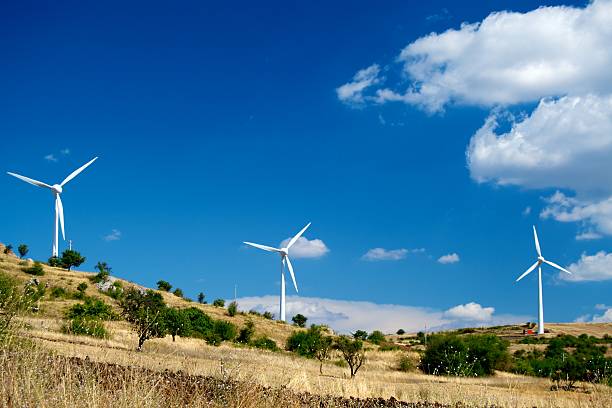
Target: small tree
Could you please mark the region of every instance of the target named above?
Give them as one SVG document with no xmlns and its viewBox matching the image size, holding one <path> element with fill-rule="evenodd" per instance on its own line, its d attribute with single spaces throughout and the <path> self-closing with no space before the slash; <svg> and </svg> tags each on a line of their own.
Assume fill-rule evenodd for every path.
<svg viewBox="0 0 612 408">
<path fill-rule="evenodd" d="M 365 360 L 365 351 L 362 340 L 358 339 L 354 340 L 347 336 L 341 336 L 336 339 L 334 347 L 335 349 L 339 350 L 350 369 L 351 377 L 353 379 Z"/>
<path fill-rule="evenodd" d="M 183 298 L 184 294 L 182 290 L 180 288 L 176 288 L 173 292 L 174 295 L 178 297 Z"/>
<path fill-rule="evenodd" d="M 143 292 L 135 288 L 129 288 L 119 303 L 122 310 L 122 316 L 132 325 L 138 336 L 138 344 L 137 351 L 141 351 L 144 343 L 148 338 L 161 337 L 165 334 L 164 319 L 164 314 L 166 306 L 160 293 L 150 290 Z"/>
<path fill-rule="evenodd" d="M 164 316 L 165 324 L 167 330 L 172 337 L 172 341 L 175 342 L 175 336 L 179 336 L 184 337 L 188 336 L 190 332 L 190 320 L 187 314 L 182 310 L 174 308 L 167 308 Z"/>
<path fill-rule="evenodd" d="M 215 300 L 214 299 L 213 306 L 218 307 L 224 307 L 225 305 L 225 300 L 220 298 Z"/>
<path fill-rule="evenodd" d="M 205 303 L 205 296 L 203 292 L 200 292 L 197 297 L 198 303 L 202 304 Z"/>
<path fill-rule="evenodd" d="M 293 323 L 297 326 L 302 328 L 305 327 L 307 319 L 308 318 L 301 314 L 297 314 L 292 317 L 292 319 Z"/>
<path fill-rule="evenodd" d="M 362 330 L 358 330 L 353 333 L 353 336 L 355 339 L 364 341 L 367 340 L 368 336 L 368 334 L 366 331 Z"/>
<path fill-rule="evenodd" d="M 238 305 L 236 301 L 232 301 L 228 306 L 227 310 L 229 316 L 233 317 L 237 314 L 238 310 Z"/>
<path fill-rule="evenodd" d="M 383 333 L 379 330 L 375 330 L 368 336 L 367 340 L 374 344 L 380 345 L 379 344 L 385 341 L 385 337 Z"/>
<path fill-rule="evenodd" d="M 67 249 L 62 253 L 61 262 L 62 266 L 69 271 L 73 267 L 77 267 L 86 261 L 85 257 L 81 256 L 81 254 L 75 250 Z"/>
<path fill-rule="evenodd" d="M 18 251 L 21 259 L 26 256 L 29 251 L 28 247 L 26 244 L 22 244 L 18 246 Z"/>
<path fill-rule="evenodd" d="M 396 333 L 398 334 L 396 335 L 401 335 L 405 334 L 405 330 L 403 329 L 399 329 Z"/>
<path fill-rule="evenodd" d="M 157 283 L 157 285 L 158 289 L 164 291 L 168 292 L 171 290 L 172 286 L 170 283 L 164 280 L 159 280 Z"/>
<path fill-rule="evenodd" d="M 94 268 L 99 271 L 94 277 L 90 277 L 90 281 L 94 283 L 105 282 L 108 280 L 112 268 L 105 262 L 99 261 L 95 266 Z"/>
<path fill-rule="evenodd" d="M 331 352 L 333 348 L 333 340 L 331 336 L 327 336 L 323 334 L 323 328 L 320 326 L 311 325 L 311 329 L 316 329 L 319 333 L 319 336 L 316 337 L 313 345 L 315 358 L 320 361 L 320 374 L 323 374 L 322 368 L 324 363 L 330 356 Z"/>
<path fill-rule="evenodd" d="M 240 329 L 240 331 L 236 340 L 237 343 L 248 344 L 250 343 L 252 338 L 255 333 L 255 325 L 253 321 L 249 320 L 247 320 L 244 327 Z"/>
<path fill-rule="evenodd" d="M 7 255 L 12 253 L 13 246 L 11 244 L 7 244 L 9 245 L 6 245 L 3 251 L 3 253 Z"/>
</svg>

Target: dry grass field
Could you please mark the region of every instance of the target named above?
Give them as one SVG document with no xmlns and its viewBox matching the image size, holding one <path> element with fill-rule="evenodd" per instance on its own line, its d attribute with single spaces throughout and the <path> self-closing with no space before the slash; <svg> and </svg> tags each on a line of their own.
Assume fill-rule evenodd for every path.
<svg viewBox="0 0 612 408">
<path fill-rule="evenodd" d="M 40 312 L 21 318 L 20 336 L 30 340 L 33 345 L 28 353 L 20 352 L 11 357 L 4 354 L 1 363 L 3 367 L 1 382 L 3 395 L 13 395 L 13 402 L 8 398 L 2 400 L 4 406 L 249 406 L 308 406 L 279 391 L 262 393 L 260 387 L 292 391 L 291 396 L 306 392 L 315 395 L 367 398 L 391 398 L 414 403 L 427 401 L 451 405 L 515 407 L 612 407 L 612 387 L 584 384 L 576 391 L 552 391 L 549 380 L 500 372 L 490 378 L 459 378 L 430 376 L 417 372 L 401 372 L 396 368 L 400 355 L 408 355 L 417 360 L 418 354 L 406 348 L 392 351 L 368 350 L 366 363 L 354 380 L 348 379 L 348 369 L 336 365 L 339 355 L 324 365 L 324 374 L 320 375 L 318 361 L 298 357 L 288 352 L 272 352 L 226 344 L 217 347 L 209 346 L 201 339 L 179 338 L 173 343 L 170 336 L 146 341 L 143 352 L 136 352 L 137 338 L 126 322 L 106 322 L 111 337 L 105 339 L 61 334 L 63 312 L 74 300 L 41 301 Z M 205 395 L 186 402 L 175 394 L 172 404 L 159 395 L 161 377 L 153 383 L 145 379 L 152 373 L 166 372 L 232 381 L 242 385 L 240 397 L 207 405 Z M 81 361 L 115 364 L 126 368 L 147 370 L 146 375 L 134 370 L 116 380 L 124 383 L 110 391 L 83 378 L 85 368 L 73 368 L 49 359 L 48 355 L 77 358 Z M 92 273 L 66 271 L 61 269 L 45 267 L 45 275 L 38 279 L 50 287 L 59 286 L 74 290 L 80 282 L 88 282 L 87 295 L 101 297 L 110 304 L 113 300 L 99 293 L 87 279 Z M 282 346 L 295 327 L 255 316 L 249 316 L 255 323 L 256 331 L 273 339 Z M 612 335 L 612 324 L 550 324 L 551 335 L 562 333 L 577 334 L 585 333 L 597 336 Z M 225 309 L 186 301 L 164 292 L 164 298 L 169 305 L 180 307 L 197 306 L 214 318 L 230 320 L 240 327 L 246 322 L 247 316 L 228 317 Z M 32 277 L 21 271 L 23 260 L 0 254 L 0 270 L 14 275 L 25 281 Z M 18 370 L 15 366 L 31 367 L 22 361 L 28 354 L 36 368 Z M 318 406 L 335 406 L 335 402 L 317 402 Z M 50 398 L 44 394 L 50 390 L 61 395 Z M 41 382 L 46 377 L 56 378 L 55 382 L 48 380 Z M 515 329 L 505 329 L 511 337 Z M 394 341 L 402 342 L 397 336 L 390 336 Z M 541 347 L 529 345 L 519 347 Z"/>
</svg>

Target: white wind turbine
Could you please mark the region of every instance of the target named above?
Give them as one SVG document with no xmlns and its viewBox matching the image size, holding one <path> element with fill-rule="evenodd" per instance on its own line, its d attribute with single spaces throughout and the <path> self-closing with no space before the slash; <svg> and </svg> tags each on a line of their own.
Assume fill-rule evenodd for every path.
<svg viewBox="0 0 612 408">
<path fill-rule="evenodd" d="M 536 262 L 515 281 L 517 282 L 533 271 L 537 266 L 538 270 L 538 297 L 539 301 L 538 320 L 538 334 L 544 334 L 543 298 L 542 291 L 542 274 L 541 265 L 545 263 L 557 269 L 570 274 L 572 273 L 553 262 L 546 260 L 542 255 L 538 238 L 535 226 L 533 226 L 534 237 L 536 250 L 538 257 Z"/>
<path fill-rule="evenodd" d="M 73 172 L 59 184 L 50 185 L 30 178 L 13 173 L 7 172 L 9 175 L 13 176 L 33 185 L 50 189 L 55 197 L 55 222 L 53 242 L 52 254 L 53 258 L 59 256 L 58 239 L 58 223 L 61 227 L 62 235 L 65 241 L 64 219 L 64 215 L 62 202 L 60 196 L 63 190 L 64 185 L 74 178 L 98 158 L 97 156 L 87 163 Z"/>
<path fill-rule="evenodd" d="M 312 223 L 308 223 L 304 228 L 289 241 L 286 247 L 282 248 L 276 248 L 272 247 L 249 242 L 245 242 L 243 243 L 266 251 L 279 253 L 281 260 L 281 277 L 280 300 L 280 320 L 286 321 L 285 310 L 285 284 L 284 267 L 286 263 L 290 273 L 296 292 L 298 292 L 298 289 L 292 265 L 289 256 L 289 250 Z"/>
</svg>

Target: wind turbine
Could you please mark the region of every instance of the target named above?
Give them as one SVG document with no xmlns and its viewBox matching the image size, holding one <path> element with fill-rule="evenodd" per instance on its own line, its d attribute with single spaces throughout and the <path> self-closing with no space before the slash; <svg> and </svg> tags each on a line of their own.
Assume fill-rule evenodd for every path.
<svg viewBox="0 0 612 408">
<path fill-rule="evenodd" d="M 517 282 L 522 279 L 530 273 L 537 267 L 538 269 L 538 296 L 539 301 L 538 320 L 538 335 L 544 334 L 543 300 L 542 289 L 542 274 L 541 265 L 545 263 L 561 271 L 571 274 L 569 271 L 553 262 L 546 260 L 542 255 L 540 246 L 535 226 L 533 226 L 533 230 L 536 250 L 538 256 L 536 262 L 519 277 L 516 281 Z"/>
<path fill-rule="evenodd" d="M 55 222 L 53 242 L 52 255 L 53 257 L 57 257 L 59 253 L 58 242 L 58 223 L 61 227 L 63 239 L 65 240 L 64 215 L 62 202 L 60 196 L 63 191 L 63 187 L 97 159 L 97 156 L 90 161 L 73 172 L 68 176 L 59 184 L 50 185 L 33 179 L 10 172 L 6 173 L 10 175 L 36 186 L 50 189 L 55 197 Z"/>
<path fill-rule="evenodd" d="M 243 243 L 269 252 L 275 252 L 279 254 L 281 258 L 281 278 L 280 301 L 280 320 L 286 321 L 285 310 L 285 282 L 284 267 L 286 263 L 290 273 L 296 292 L 298 292 L 298 289 L 292 265 L 289 256 L 289 250 L 302 235 L 311 224 L 309 223 L 289 241 L 286 247 L 282 248 L 276 248 L 272 247 L 249 242 L 245 242 Z"/>
</svg>

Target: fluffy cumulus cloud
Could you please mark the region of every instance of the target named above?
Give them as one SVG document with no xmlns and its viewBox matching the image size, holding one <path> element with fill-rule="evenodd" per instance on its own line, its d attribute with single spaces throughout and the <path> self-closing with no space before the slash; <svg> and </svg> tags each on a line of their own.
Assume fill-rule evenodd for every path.
<svg viewBox="0 0 612 408">
<path fill-rule="evenodd" d="M 543 219 L 551 218 L 561 222 L 579 222 L 595 228 L 598 232 L 590 231 L 578 235 L 576 239 L 595 239 L 600 238 L 601 234 L 612 235 L 612 196 L 600 199 L 579 199 L 575 197 L 569 197 L 561 192 L 557 192 L 550 197 L 546 199 L 547 205 L 542 211 L 540 215 Z"/>
<path fill-rule="evenodd" d="M 571 264 L 567 268 L 573 275 L 569 275 L 564 273 L 560 273 L 559 277 L 564 280 L 573 281 L 597 281 L 612 280 L 612 253 L 608 253 L 601 251 L 593 255 L 582 254 L 581 258 L 576 262 Z"/>
<path fill-rule="evenodd" d="M 408 255 L 408 249 L 399 249 L 389 250 L 382 248 L 374 248 L 367 251 L 362 257 L 362 259 L 370 261 L 395 261 L 403 259 Z"/>
<path fill-rule="evenodd" d="M 380 67 L 376 64 L 374 64 L 357 72 L 354 76 L 351 82 L 349 82 L 341 86 L 336 89 L 337 96 L 340 101 L 350 104 L 359 104 L 364 102 L 363 92 L 368 88 L 381 82 L 380 73 Z"/>
<path fill-rule="evenodd" d="M 293 245 L 290 250 L 290 254 L 292 258 L 319 258 L 323 256 L 329 252 L 329 249 L 323 241 L 319 239 L 315 239 L 309 240 L 305 237 L 301 236 Z M 289 242 L 291 238 L 288 238 L 281 242 L 280 246 L 285 247 Z"/>
<path fill-rule="evenodd" d="M 452 253 L 441 256 L 437 261 L 442 264 L 451 264 L 456 263 L 460 261 L 460 256 L 456 253 Z"/>
<path fill-rule="evenodd" d="M 474 302 L 455 306 L 444 312 L 444 316 L 448 318 L 465 321 L 482 322 L 489 321 L 492 319 L 495 309 L 492 307 L 483 307 L 479 304 Z"/>
<path fill-rule="evenodd" d="M 433 330 L 466 326 L 486 322 L 486 324 L 509 324 L 528 321 L 530 316 L 504 315 L 495 315 L 492 307 L 482 307 L 476 303 L 470 303 L 452 308 L 447 311 L 443 311 L 422 307 L 387 304 L 377 304 L 372 302 L 336 300 L 331 299 L 288 296 L 286 306 L 286 312 L 289 320 L 295 314 L 300 313 L 308 317 L 309 323 L 326 324 L 338 332 L 343 333 L 353 332 L 358 329 L 370 331 L 377 329 L 387 333 L 393 333 L 401 328 L 409 332 L 415 332 L 427 328 Z M 268 311 L 272 313 L 278 314 L 278 296 L 263 296 L 261 297 L 247 297 L 238 299 L 239 308 L 244 311 L 254 309 L 260 312 Z M 451 312 L 459 307 L 481 309 L 481 313 L 473 312 Z"/>
<path fill-rule="evenodd" d="M 562 6 L 540 8 L 524 13 L 503 11 L 492 13 L 480 22 L 462 25 L 457 29 L 450 29 L 442 33 L 432 33 L 409 44 L 399 53 L 398 62 L 402 64 L 403 75 L 409 79 L 407 88 L 400 82 L 384 88 L 379 86 L 370 99 L 378 102 L 399 101 L 420 106 L 430 111 L 441 111 L 448 103 L 458 103 L 488 106 L 513 104 L 537 100 L 544 96 L 587 93 L 596 89 L 602 92 L 612 91 L 612 49 L 608 46 L 612 41 L 612 0 L 596 0 L 582 8 Z M 346 87 L 361 83 L 354 78 Z M 358 88 L 361 94 L 367 86 Z"/>
<path fill-rule="evenodd" d="M 596 313 L 594 314 L 586 314 L 578 317 L 575 321 L 578 322 L 583 322 L 606 323 L 612 323 L 612 306 L 608 306 L 603 304 L 599 304 L 595 306 L 595 309 L 601 311 L 600 315 Z"/>
</svg>

